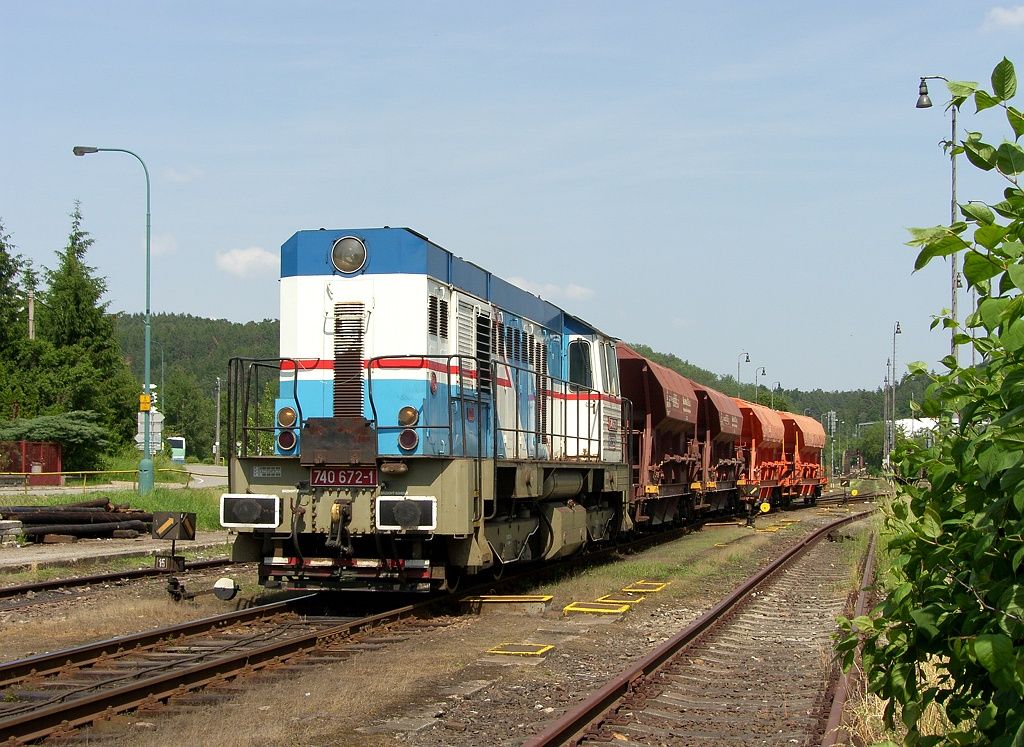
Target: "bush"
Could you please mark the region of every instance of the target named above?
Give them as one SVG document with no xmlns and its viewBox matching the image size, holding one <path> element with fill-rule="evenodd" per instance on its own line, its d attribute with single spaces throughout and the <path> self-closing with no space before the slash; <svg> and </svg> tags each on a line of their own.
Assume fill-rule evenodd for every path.
<svg viewBox="0 0 1024 747">
<path fill-rule="evenodd" d="M 966 220 L 951 225 L 912 230 L 912 244 L 921 248 L 915 265 L 919 269 L 935 258 L 962 252 L 964 275 L 979 297 L 978 309 L 964 321 L 974 337 L 959 329 L 953 319 L 941 316 L 935 323 L 955 330 L 958 345 L 973 345 L 983 361 L 977 368 L 961 368 L 953 355 L 942 361 L 948 373 L 933 375 L 919 412 L 941 420 L 933 445 L 907 442 L 896 451 L 896 473 L 903 477 L 902 500 L 894 501 L 887 515 L 893 579 L 885 601 L 868 616 L 840 621 L 846 632 L 837 647 L 848 666 L 860 642 L 870 690 L 888 701 L 884 717 L 890 726 L 902 720 L 908 745 L 955 744 L 1024 744 L 1024 295 L 1024 194 L 1018 180 L 1024 169 L 1024 150 L 1014 141 L 995 146 L 984 142 L 980 132 L 967 132 L 964 142 L 951 145 L 977 167 L 998 175 L 1008 184 L 999 203 L 970 202 L 960 206 Z M 991 93 L 972 83 L 949 82 L 953 107 L 972 99 L 978 110 L 1001 107 L 1017 141 L 1024 133 L 1024 117 L 1008 103 L 1017 92 L 1014 66 L 1005 58 L 993 71 Z M 919 724 L 920 715 L 932 704 L 941 707 L 952 726 L 945 735 L 923 736 Z M 911 371 L 926 374 L 925 364 L 912 364 Z M 929 668 L 938 673 L 930 679 L 923 675 Z"/>
</svg>

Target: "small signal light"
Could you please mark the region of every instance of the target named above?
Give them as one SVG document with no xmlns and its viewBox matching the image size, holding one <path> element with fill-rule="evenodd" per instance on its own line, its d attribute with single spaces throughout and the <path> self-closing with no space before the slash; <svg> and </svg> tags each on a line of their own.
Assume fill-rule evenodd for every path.
<svg viewBox="0 0 1024 747">
<path fill-rule="evenodd" d="M 297 416 L 295 409 L 289 406 L 285 406 L 279 410 L 277 418 L 278 425 L 283 428 L 290 428 L 296 424 Z"/>
<path fill-rule="evenodd" d="M 407 451 L 413 451 L 418 445 L 419 437 L 415 430 L 408 428 L 400 432 L 398 440 L 400 448 Z"/>
</svg>

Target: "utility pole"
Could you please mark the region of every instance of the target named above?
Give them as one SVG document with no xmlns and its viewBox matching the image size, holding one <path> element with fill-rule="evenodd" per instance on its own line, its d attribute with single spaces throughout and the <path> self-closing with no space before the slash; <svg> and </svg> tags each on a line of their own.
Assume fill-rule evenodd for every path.
<svg viewBox="0 0 1024 747">
<path fill-rule="evenodd" d="M 216 377 L 216 416 L 215 439 L 214 450 L 215 464 L 220 464 L 220 433 L 221 411 L 221 377 Z"/>
<path fill-rule="evenodd" d="M 35 294 L 34 290 L 29 290 L 28 295 L 28 340 L 35 340 L 35 317 L 34 313 L 35 303 Z"/>
</svg>

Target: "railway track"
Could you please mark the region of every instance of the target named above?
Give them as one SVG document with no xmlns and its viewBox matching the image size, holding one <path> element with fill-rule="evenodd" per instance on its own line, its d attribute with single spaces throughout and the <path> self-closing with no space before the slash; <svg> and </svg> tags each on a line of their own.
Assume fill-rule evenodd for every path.
<svg viewBox="0 0 1024 747">
<path fill-rule="evenodd" d="M 26 743 L 71 730 L 118 713 L 155 706 L 210 687 L 210 699 L 229 697 L 225 689 L 236 676 L 269 667 L 313 666 L 345 657 L 354 649 L 344 640 L 356 633 L 416 615 L 428 615 L 428 607 L 445 600 L 432 599 L 366 617 L 301 617 L 297 610 L 305 602 L 318 597 L 314 593 L 290 600 L 233 612 L 26 659 L 0 664 L 0 742 Z M 567 563 L 560 571 L 610 559 L 622 549 L 634 550 L 674 539 L 687 531 L 681 529 L 647 537 Z M 536 581 L 538 568 L 463 590 L 459 597 Z M 552 566 L 540 569 L 540 577 L 559 571 Z"/>
<path fill-rule="evenodd" d="M 62 578 L 0 587 L 0 609 L 6 610 L 21 606 L 24 600 L 32 596 L 64 589 L 91 587 L 140 579 L 165 576 L 180 575 L 174 572 L 154 567 L 119 571 L 88 575 Z M 224 558 L 195 561 L 186 565 L 185 572 L 196 572 L 225 567 L 233 564 L 231 560 Z"/>
<path fill-rule="evenodd" d="M 411 616 L 427 603 L 411 605 L 364 617 L 311 617 L 298 614 L 299 607 L 317 595 L 311 594 L 284 601 L 61 651 L 0 664 L 0 743 L 23 744 L 59 734 L 121 712 L 157 705 L 196 690 L 227 683 L 239 674 L 292 663 L 301 656 L 307 665 L 349 655 L 351 649 L 342 640 L 360 631 Z"/>
<path fill-rule="evenodd" d="M 762 744 L 793 745 L 820 744 L 823 733 L 836 725 L 828 721 L 832 702 L 826 695 L 832 672 L 830 662 L 830 637 L 835 628 L 834 618 L 848 606 L 849 566 L 838 562 L 837 543 L 822 541 L 842 525 L 868 515 L 863 512 L 834 522 L 808 536 L 798 545 L 732 592 L 728 597 L 680 633 L 555 721 L 542 733 L 526 743 L 531 747 L 547 747 L 564 744 L 681 745 L 694 744 L 739 745 Z"/>
</svg>

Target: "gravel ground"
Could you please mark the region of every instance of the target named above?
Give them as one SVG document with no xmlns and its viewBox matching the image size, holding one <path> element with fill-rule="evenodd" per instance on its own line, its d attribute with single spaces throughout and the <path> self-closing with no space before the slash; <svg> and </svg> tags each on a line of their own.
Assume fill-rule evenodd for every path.
<svg viewBox="0 0 1024 747">
<path fill-rule="evenodd" d="M 584 573 L 542 590 L 556 597 L 545 613 L 506 609 L 433 621 L 437 627 L 399 631 L 399 640 L 299 674 L 269 674 L 236 682 L 223 703 L 176 712 L 174 708 L 117 719 L 116 724 L 84 734 L 89 744 L 164 745 L 173 742 L 229 745 L 314 745 L 349 746 L 518 745 L 589 692 L 677 632 L 722 597 L 743 578 L 837 514 L 810 510 L 761 519 L 760 526 L 778 531 L 755 532 L 737 527 L 709 528 L 693 536 Z M 623 616 L 563 615 L 562 606 L 616 591 L 631 580 L 668 577 L 673 583 L 663 593 L 651 595 Z M 497 644 L 529 642 L 555 646 L 543 657 L 493 656 L 486 651 Z M 0 619 L 0 637 L 8 629 Z"/>
</svg>

